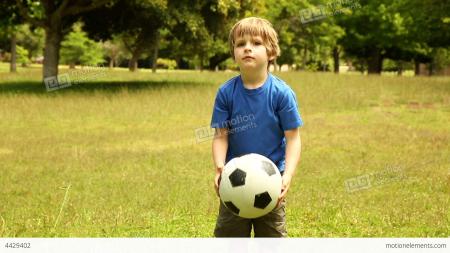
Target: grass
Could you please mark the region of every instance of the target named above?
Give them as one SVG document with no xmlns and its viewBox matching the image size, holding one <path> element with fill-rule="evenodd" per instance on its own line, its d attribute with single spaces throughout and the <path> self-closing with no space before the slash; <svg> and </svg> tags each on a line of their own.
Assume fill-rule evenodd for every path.
<svg viewBox="0 0 450 253">
<path fill-rule="evenodd" d="M 152 73 L 145 71 L 134 73 L 118 70 L 105 70 L 105 76 L 64 89 L 47 93 L 40 79 L 40 67 L 20 68 L 16 74 L 7 73 L 7 67 L 0 64 L 0 237 L 211 237 L 218 209 L 218 200 L 212 187 L 213 175 L 210 142 L 196 143 L 194 129 L 209 125 L 215 94 L 219 85 L 237 73 L 219 72 L 176 71 Z M 305 125 L 301 130 L 303 146 L 302 159 L 287 199 L 287 222 L 289 237 L 449 237 L 450 231 L 450 77 L 415 77 L 336 75 L 328 73 L 291 72 L 279 74 L 296 91 Z M 349 192 L 345 184 L 356 177 L 367 175 L 380 175 L 393 166 L 400 169 L 390 173 L 383 183 L 364 189 Z"/>
</svg>

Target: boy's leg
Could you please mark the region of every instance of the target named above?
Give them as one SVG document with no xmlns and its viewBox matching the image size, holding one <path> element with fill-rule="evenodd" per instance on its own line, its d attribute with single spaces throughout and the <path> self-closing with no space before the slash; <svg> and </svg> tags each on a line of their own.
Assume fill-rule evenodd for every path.
<svg viewBox="0 0 450 253">
<path fill-rule="evenodd" d="M 286 223 L 285 214 L 285 208 L 286 200 L 284 199 L 281 203 L 279 207 L 277 207 L 272 211 L 266 215 L 262 217 L 253 220 L 253 225 L 254 229 L 255 237 L 287 237 Z"/>
<path fill-rule="evenodd" d="M 252 224 L 250 219 L 245 219 L 237 216 L 227 209 L 227 208 L 220 200 L 219 214 L 218 216 L 214 233 L 215 237 L 250 237 L 251 233 Z"/>
</svg>

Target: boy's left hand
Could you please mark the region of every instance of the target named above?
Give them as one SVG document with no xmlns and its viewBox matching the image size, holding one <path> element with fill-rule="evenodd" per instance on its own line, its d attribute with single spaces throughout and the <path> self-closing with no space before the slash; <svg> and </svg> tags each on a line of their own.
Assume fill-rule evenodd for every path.
<svg viewBox="0 0 450 253">
<path fill-rule="evenodd" d="M 282 190 L 280 195 L 278 199 L 277 206 L 277 208 L 286 196 L 287 192 L 288 192 L 292 177 L 292 176 L 288 174 L 284 174 L 282 177 Z"/>
</svg>

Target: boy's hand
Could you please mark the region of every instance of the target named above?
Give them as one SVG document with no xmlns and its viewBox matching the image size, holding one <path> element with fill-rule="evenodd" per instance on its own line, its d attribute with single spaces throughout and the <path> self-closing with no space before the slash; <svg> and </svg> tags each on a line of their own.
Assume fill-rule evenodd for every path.
<svg viewBox="0 0 450 253">
<path fill-rule="evenodd" d="M 289 189 L 292 177 L 291 175 L 286 173 L 282 177 L 282 190 L 280 195 L 278 199 L 277 206 L 277 208 L 286 196 L 287 193 Z"/>
<path fill-rule="evenodd" d="M 221 179 L 221 175 L 223 168 L 223 166 L 220 166 L 216 168 L 216 173 L 214 181 L 214 185 L 217 196 L 220 197 L 219 194 L 219 187 Z"/>
</svg>

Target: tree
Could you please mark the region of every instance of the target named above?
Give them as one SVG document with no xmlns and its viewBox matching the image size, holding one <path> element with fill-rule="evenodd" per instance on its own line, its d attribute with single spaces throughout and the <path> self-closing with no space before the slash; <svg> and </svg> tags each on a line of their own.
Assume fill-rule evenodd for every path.
<svg viewBox="0 0 450 253">
<path fill-rule="evenodd" d="M 23 21 L 18 14 L 18 10 L 14 5 L 12 0 L 7 0 L 0 3 L 0 27 L 8 38 L 9 36 L 10 44 L 9 46 L 11 54 L 10 67 L 10 72 L 16 72 L 16 62 L 17 56 L 16 52 L 17 36 L 17 26 Z"/>
<path fill-rule="evenodd" d="M 69 32 L 73 23 L 77 20 L 82 13 L 98 8 L 114 1 L 115 0 L 80 0 L 76 1 L 64 0 L 16 0 L 16 5 L 22 17 L 29 23 L 37 27 L 42 27 L 45 31 L 44 63 L 43 70 L 43 78 L 52 77 L 58 75 L 59 54 L 61 43 L 65 34 Z"/>
<path fill-rule="evenodd" d="M 109 60 L 109 68 L 112 68 L 118 65 L 120 60 L 125 57 L 125 49 L 123 44 L 121 40 L 118 36 L 112 36 L 112 39 L 103 42 L 103 49 L 105 54 Z"/>
<path fill-rule="evenodd" d="M 120 0 L 115 4 L 110 6 L 106 6 L 87 13 L 82 18 L 86 25 L 85 27 L 88 34 L 97 39 L 106 40 L 112 39 L 113 35 L 121 39 L 124 46 L 130 54 L 129 67 L 129 71 L 136 71 L 138 60 L 145 54 L 155 54 L 155 49 L 159 45 L 160 31 L 166 23 L 167 17 L 167 0 L 154 1 L 148 0 Z M 108 15 L 108 19 L 103 18 Z"/>
<path fill-rule="evenodd" d="M 323 7 L 326 1 L 315 2 L 316 5 L 311 4 L 309 0 L 299 0 L 293 1 L 281 0 L 283 1 L 267 0 L 264 14 L 273 24 L 278 33 L 281 52 L 281 56 L 277 59 L 277 64 L 281 65 L 286 64 L 291 65 L 295 64 L 302 69 L 323 70 L 328 70 L 333 50 L 338 50 L 337 40 L 344 35 L 343 29 L 336 24 L 332 17 L 324 16 L 323 20 L 315 20 L 314 22 L 304 23 L 300 14 L 305 10 L 314 10 Z M 336 60 L 335 56 L 335 65 L 339 65 L 339 54 Z M 339 51 L 334 53 L 338 55 Z"/>
<path fill-rule="evenodd" d="M 16 47 L 17 57 L 17 62 L 21 64 L 22 66 L 26 66 L 30 63 L 29 54 L 28 50 L 21 46 L 17 45 Z"/>
<path fill-rule="evenodd" d="M 368 74 L 381 74 L 383 59 L 387 57 L 387 51 L 391 48 L 400 48 L 405 45 L 405 39 L 408 31 L 407 20 L 400 14 L 396 4 L 386 0 L 379 0 L 375 1 L 361 0 L 361 8 L 354 9 L 352 15 L 342 15 L 338 22 L 345 30 L 345 35 L 340 41 L 347 54 L 360 58 L 364 58 L 368 67 Z"/>
<path fill-rule="evenodd" d="M 416 69 L 416 74 L 419 74 L 418 68 L 420 63 L 429 63 L 429 75 L 433 74 L 438 67 L 436 64 L 438 60 L 437 60 L 441 55 L 437 52 L 444 52 L 450 45 L 450 18 L 447 13 L 450 13 L 450 1 L 430 0 L 412 0 L 408 1 L 404 0 L 400 2 L 399 7 L 404 15 L 409 18 L 413 24 L 408 30 L 410 34 L 408 38 L 412 45 L 407 52 L 407 56 L 415 61 Z"/>
<path fill-rule="evenodd" d="M 278 2 L 273 0 L 265 1 L 265 6 L 261 10 L 261 14 L 269 20 L 273 25 L 278 34 L 279 43 L 281 54 L 276 60 L 276 65 L 282 66 L 284 64 L 292 65 L 301 60 L 298 56 L 301 54 L 303 45 L 305 44 L 306 36 L 303 36 L 306 28 L 302 26 L 299 15 L 299 11 L 308 5 L 307 1 L 289 1 L 283 0 Z"/>
<path fill-rule="evenodd" d="M 247 15 L 260 13 L 260 8 L 264 6 L 262 1 L 257 1 L 253 0 L 247 1 L 217 0 L 204 1 L 198 0 L 194 1 L 182 0 L 169 1 L 168 9 L 170 18 L 168 28 L 169 32 L 165 37 L 170 41 L 167 45 L 166 52 L 174 52 L 169 57 L 175 58 L 179 66 L 183 67 L 190 64 L 202 70 L 206 67 L 212 71 L 231 56 L 228 44 L 228 35 L 231 28 L 237 20 Z"/>
<path fill-rule="evenodd" d="M 16 62 L 20 63 L 23 65 L 28 65 L 30 61 L 33 57 L 40 56 L 42 55 L 43 43 L 43 33 L 42 29 L 36 29 L 32 28 L 27 24 L 17 24 L 8 26 L 1 30 L 0 31 L 0 47 L 6 50 L 11 52 L 12 58 L 10 62 L 10 71 L 15 73 L 16 69 Z M 22 54 L 27 51 L 27 56 Z M 26 59 L 22 58 L 26 56 Z"/>
<path fill-rule="evenodd" d="M 22 24 L 17 27 L 17 43 L 25 48 L 28 52 L 28 57 L 30 60 L 34 57 L 41 56 L 43 55 L 44 43 L 44 38 L 45 34 L 43 29 L 39 27 L 33 27 L 28 24 Z"/>
<path fill-rule="evenodd" d="M 61 45 L 61 60 L 62 62 L 70 65 L 70 68 L 75 68 L 75 64 L 88 65 L 96 65 L 103 62 L 103 53 L 102 48 L 100 44 L 88 38 L 86 33 L 82 30 L 82 26 L 79 22 L 73 25 L 73 31 L 67 35 Z"/>
</svg>

